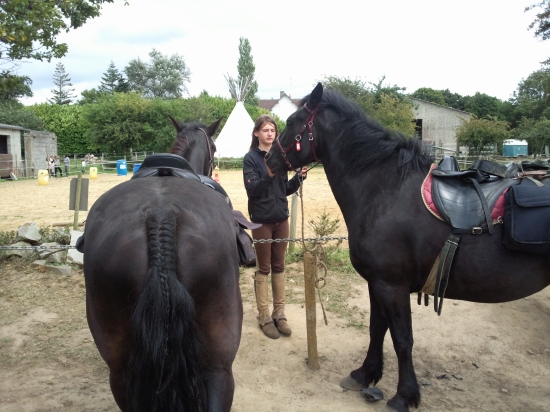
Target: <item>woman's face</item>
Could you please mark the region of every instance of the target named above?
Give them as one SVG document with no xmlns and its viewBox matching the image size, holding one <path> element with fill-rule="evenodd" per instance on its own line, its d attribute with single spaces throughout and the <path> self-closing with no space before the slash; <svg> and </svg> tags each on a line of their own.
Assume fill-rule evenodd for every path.
<svg viewBox="0 0 550 412">
<path fill-rule="evenodd" d="M 254 132 L 254 135 L 258 137 L 260 147 L 270 147 L 272 144 L 276 136 L 276 130 L 274 125 L 270 123 L 266 122 L 262 126 L 259 130 Z"/>
</svg>

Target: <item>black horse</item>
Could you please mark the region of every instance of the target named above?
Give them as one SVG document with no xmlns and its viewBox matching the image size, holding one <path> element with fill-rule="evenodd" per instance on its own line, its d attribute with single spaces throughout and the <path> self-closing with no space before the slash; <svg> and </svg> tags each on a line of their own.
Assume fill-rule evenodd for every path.
<svg viewBox="0 0 550 412">
<path fill-rule="evenodd" d="M 420 141 L 389 132 L 365 115 L 357 105 L 333 90 L 324 90 L 319 83 L 309 96 L 304 97 L 297 111 L 288 118 L 286 128 L 267 155 L 267 164 L 274 173 L 286 174 L 289 169 L 297 169 L 316 160 L 322 163 L 335 198 L 341 208 L 349 234 L 350 258 L 354 267 L 368 283 L 370 298 L 370 342 L 364 363 L 341 382 L 349 389 L 359 390 L 380 381 L 383 370 L 383 343 L 386 332 L 390 331 L 398 361 L 399 371 L 397 393 L 388 401 L 388 405 L 399 411 L 408 411 L 410 406 L 418 407 L 420 394 L 412 360 L 413 341 L 410 294 L 420 291 L 440 251 L 451 231 L 451 227 L 432 216 L 421 199 L 421 185 L 433 162 L 431 158 L 423 154 Z M 493 303 L 515 300 L 540 291 L 550 283 L 550 262 L 547 256 L 510 252 L 502 244 L 502 225 L 496 225 L 493 235 L 463 235 L 454 260 L 446 293 L 447 298 L 478 302 Z M 295 143 L 301 140 L 301 147 Z"/>
<path fill-rule="evenodd" d="M 230 411 L 234 390 L 232 366 L 240 342 L 243 312 L 239 283 L 239 266 L 234 218 L 224 197 L 200 181 L 173 176 L 135 178 L 118 185 L 104 194 L 95 202 L 88 215 L 83 242 L 87 320 L 98 350 L 110 369 L 110 385 L 116 401 L 122 411 Z M 197 173 L 210 174 L 215 145 L 211 138 L 218 127 L 221 119 L 208 127 L 198 124 L 185 125 L 172 119 L 178 134 L 170 153 L 185 155 Z"/>
</svg>

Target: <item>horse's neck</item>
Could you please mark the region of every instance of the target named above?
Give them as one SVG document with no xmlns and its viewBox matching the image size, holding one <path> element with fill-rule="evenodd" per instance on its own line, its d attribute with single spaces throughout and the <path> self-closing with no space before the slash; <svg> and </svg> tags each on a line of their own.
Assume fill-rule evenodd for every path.
<svg viewBox="0 0 550 412">
<path fill-rule="evenodd" d="M 399 169 L 394 161 L 388 159 L 388 163 L 379 165 L 368 169 L 356 172 L 348 170 L 344 159 L 332 159 L 324 164 L 326 176 L 334 196 L 341 210 L 349 231 L 357 223 L 357 219 L 362 222 L 368 224 L 374 210 L 381 207 L 381 199 L 391 198 L 391 202 L 385 202 L 383 207 L 388 209 L 395 208 L 399 209 L 404 207 L 411 208 L 414 195 L 417 191 L 420 199 L 420 187 L 424 177 L 422 172 L 413 172 L 402 182 Z"/>
</svg>

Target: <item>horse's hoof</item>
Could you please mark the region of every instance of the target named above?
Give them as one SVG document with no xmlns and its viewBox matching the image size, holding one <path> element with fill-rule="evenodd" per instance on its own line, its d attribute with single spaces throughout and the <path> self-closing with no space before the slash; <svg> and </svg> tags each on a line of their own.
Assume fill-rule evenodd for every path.
<svg viewBox="0 0 550 412">
<path fill-rule="evenodd" d="M 361 391 L 365 387 L 350 376 L 352 375 L 348 375 L 348 376 L 340 380 L 339 385 L 344 389 L 352 391 Z"/>
<path fill-rule="evenodd" d="M 387 406 L 399 412 L 409 412 L 409 408 L 402 397 L 400 397 L 396 394 L 395 396 L 390 399 L 387 403 Z"/>
</svg>

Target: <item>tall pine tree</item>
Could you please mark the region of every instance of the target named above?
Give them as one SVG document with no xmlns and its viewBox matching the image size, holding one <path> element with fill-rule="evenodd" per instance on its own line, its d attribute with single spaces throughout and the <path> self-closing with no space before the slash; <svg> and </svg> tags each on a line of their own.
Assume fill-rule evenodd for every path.
<svg viewBox="0 0 550 412">
<path fill-rule="evenodd" d="M 250 83 L 250 87 L 244 101 L 245 103 L 257 106 L 260 98 L 257 95 L 258 85 L 254 78 L 255 72 L 255 67 L 251 53 L 251 47 L 248 39 L 241 37 L 239 40 L 239 49 L 238 72 L 238 76 L 237 80 L 238 84 Z"/>
<path fill-rule="evenodd" d="M 59 62 L 56 67 L 53 77 L 53 81 L 56 88 L 51 90 L 51 91 L 54 96 L 53 98 L 48 100 L 51 104 L 65 105 L 70 104 L 75 97 L 72 93 L 74 89 L 69 88 L 72 84 L 68 73 L 65 73 L 65 69 L 63 64 Z"/>
<path fill-rule="evenodd" d="M 122 74 L 117 69 L 112 61 L 111 62 L 107 70 L 102 77 L 101 85 L 99 86 L 98 91 L 104 93 L 127 92 L 129 88 L 128 84 L 126 80 Z"/>
</svg>

